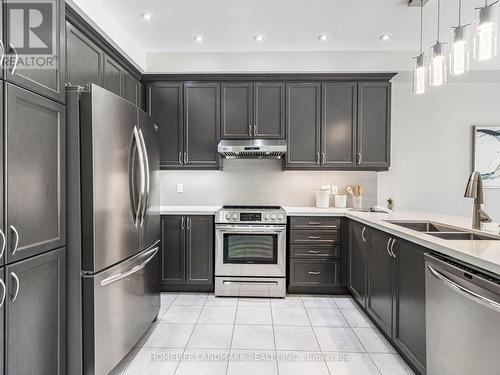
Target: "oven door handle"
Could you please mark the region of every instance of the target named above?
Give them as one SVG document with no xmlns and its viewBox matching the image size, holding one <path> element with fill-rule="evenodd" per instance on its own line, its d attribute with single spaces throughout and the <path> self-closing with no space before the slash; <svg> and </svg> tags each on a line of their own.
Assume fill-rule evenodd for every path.
<svg viewBox="0 0 500 375">
<path fill-rule="evenodd" d="M 223 233 L 239 233 L 243 234 L 248 233 L 280 233 L 286 231 L 286 226 L 216 226 L 216 231 Z"/>
</svg>

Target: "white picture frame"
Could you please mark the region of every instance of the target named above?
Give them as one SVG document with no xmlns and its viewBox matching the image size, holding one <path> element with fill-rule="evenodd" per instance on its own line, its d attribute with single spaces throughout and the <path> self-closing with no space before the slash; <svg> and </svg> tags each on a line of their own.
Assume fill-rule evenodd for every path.
<svg viewBox="0 0 500 375">
<path fill-rule="evenodd" d="M 477 126 L 473 126 L 473 169 L 480 172 L 483 179 L 483 184 L 484 188 L 496 188 L 500 189 L 500 126 Z"/>
</svg>

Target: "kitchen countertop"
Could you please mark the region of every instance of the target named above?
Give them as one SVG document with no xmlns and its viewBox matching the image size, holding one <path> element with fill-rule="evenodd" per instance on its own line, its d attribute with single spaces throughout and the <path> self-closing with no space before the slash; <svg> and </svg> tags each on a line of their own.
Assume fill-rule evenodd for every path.
<svg viewBox="0 0 500 375">
<path fill-rule="evenodd" d="M 385 213 L 376 213 L 353 211 L 349 209 L 342 209 L 334 208 L 320 209 L 313 207 L 283 207 L 289 216 L 330 216 L 347 217 L 372 227 L 438 252 L 489 271 L 500 276 L 500 241 L 479 240 L 470 241 L 445 240 L 389 223 L 386 220 L 423 221 L 429 221 L 472 231 L 470 218 L 448 215 L 410 211 L 396 211 L 389 214 Z M 184 214 L 195 215 L 207 215 L 214 214 L 221 206 L 160 206 L 161 215 L 180 215 Z"/>
<path fill-rule="evenodd" d="M 222 206 L 160 206 L 159 209 L 161 215 L 214 215 L 216 211 L 218 211 Z"/>
</svg>

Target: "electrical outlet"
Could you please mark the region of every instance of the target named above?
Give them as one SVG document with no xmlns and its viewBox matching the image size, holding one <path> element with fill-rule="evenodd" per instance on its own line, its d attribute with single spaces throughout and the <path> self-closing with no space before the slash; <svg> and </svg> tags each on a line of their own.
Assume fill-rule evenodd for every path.
<svg viewBox="0 0 500 375">
<path fill-rule="evenodd" d="M 178 185 L 177 183 L 177 193 L 179 194 L 183 194 L 184 191 L 183 184 L 179 183 Z"/>
<path fill-rule="evenodd" d="M 338 187 L 333 185 L 331 187 L 331 194 L 334 195 L 338 194 Z"/>
</svg>

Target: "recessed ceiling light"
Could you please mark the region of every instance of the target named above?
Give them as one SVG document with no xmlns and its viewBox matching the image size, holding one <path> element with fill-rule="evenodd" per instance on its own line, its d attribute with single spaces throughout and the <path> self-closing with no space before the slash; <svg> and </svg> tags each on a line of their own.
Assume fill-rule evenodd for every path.
<svg viewBox="0 0 500 375">
<path fill-rule="evenodd" d="M 388 41 L 393 37 L 389 34 L 381 34 L 379 37 L 380 40 L 383 41 Z"/>
<path fill-rule="evenodd" d="M 318 37 L 319 40 L 322 41 L 326 41 L 330 38 L 329 37 L 327 34 L 320 34 Z"/>
<path fill-rule="evenodd" d="M 152 21 L 153 17 L 154 18 L 153 14 L 146 12 L 142 12 L 144 13 L 140 13 L 142 14 L 140 15 L 143 20 L 148 21 Z"/>
<path fill-rule="evenodd" d="M 196 41 L 198 43 L 202 43 L 204 40 L 205 39 L 203 35 L 196 35 L 193 37 L 194 41 Z"/>
<path fill-rule="evenodd" d="M 254 41 L 260 42 L 264 41 L 265 37 L 262 35 L 258 34 L 253 36 L 253 40 L 256 40 Z"/>
</svg>

